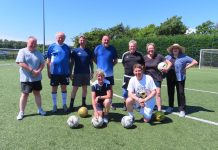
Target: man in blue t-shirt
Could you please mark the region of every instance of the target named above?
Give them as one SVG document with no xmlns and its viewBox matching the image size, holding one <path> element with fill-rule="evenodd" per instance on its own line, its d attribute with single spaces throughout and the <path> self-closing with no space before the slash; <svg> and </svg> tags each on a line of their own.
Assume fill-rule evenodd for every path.
<svg viewBox="0 0 218 150">
<path fill-rule="evenodd" d="M 74 109 L 73 108 L 74 102 L 78 88 L 78 87 L 82 86 L 82 106 L 84 106 L 86 107 L 87 86 L 90 85 L 90 79 L 92 78 L 93 74 L 93 57 L 92 53 L 89 49 L 85 48 L 86 46 L 86 39 L 84 36 L 80 36 L 79 41 L 80 46 L 72 51 L 71 56 L 72 60 L 75 60 L 71 62 L 72 66 L 71 64 L 72 68 L 74 63 L 74 70 L 71 76 L 73 89 L 72 90 L 71 95 L 70 110 Z"/>
<path fill-rule="evenodd" d="M 47 66 L 48 76 L 50 79 L 50 84 L 52 87 L 52 92 L 53 108 L 53 112 L 56 112 L 57 110 L 57 93 L 58 85 L 62 86 L 61 87 L 62 97 L 62 101 L 63 109 L 66 113 L 67 109 L 66 101 L 67 99 L 67 85 L 69 85 L 69 81 L 70 69 L 69 65 L 70 63 L 70 50 L 69 46 L 64 43 L 65 39 L 65 34 L 62 32 L 58 32 L 56 35 L 56 43 L 51 44 L 48 49 L 47 58 Z"/>
<path fill-rule="evenodd" d="M 110 40 L 109 36 L 106 35 L 102 37 L 102 44 L 97 46 L 96 47 L 94 51 L 95 62 L 97 65 L 97 69 L 102 69 L 104 71 L 105 75 L 105 79 L 109 80 L 111 85 L 112 94 L 113 96 L 113 92 L 112 87 L 114 84 L 114 80 L 113 69 L 114 65 L 118 64 L 117 63 L 117 60 L 118 58 L 116 49 L 111 45 L 109 45 Z M 111 107 L 112 109 L 116 109 L 115 108 L 112 104 Z"/>
</svg>

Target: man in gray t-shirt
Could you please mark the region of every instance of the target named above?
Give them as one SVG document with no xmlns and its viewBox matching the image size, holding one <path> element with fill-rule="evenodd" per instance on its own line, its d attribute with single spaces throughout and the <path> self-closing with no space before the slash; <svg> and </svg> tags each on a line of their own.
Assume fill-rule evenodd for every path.
<svg viewBox="0 0 218 150">
<path fill-rule="evenodd" d="M 42 77 L 41 72 L 44 67 L 44 59 L 42 54 L 37 50 L 36 51 L 37 41 L 36 37 L 30 36 L 28 39 L 27 43 L 27 47 L 19 50 L 16 60 L 16 62 L 20 67 L 20 71 L 19 69 L 20 75 L 21 91 L 21 95 L 20 99 L 19 108 L 20 109 L 17 118 L 17 120 L 22 120 L 24 116 L 24 111 L 27 101 L 29 95 L 33 90 L 33 93 L 35 97 L 35 101 L 38 107 L 38 112 L 41 116 L 46 114 L 41 107 L 41 97 L 40 90 L 42 89 L 42 85 L 41 83 Z"/>
</svg>

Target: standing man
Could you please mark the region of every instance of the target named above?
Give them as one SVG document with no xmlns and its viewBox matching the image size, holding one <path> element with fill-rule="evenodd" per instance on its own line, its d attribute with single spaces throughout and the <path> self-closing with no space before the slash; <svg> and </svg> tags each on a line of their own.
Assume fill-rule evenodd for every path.
<svg viewBox="0 0 218 150">
<path fill-rule="evenodd" d="M 24 112 L 27 101 L 29 95 L 33 90 L 33 94 L 35 98 L 35 101 L 37 105 L 38 109 L 38 113 L 42 116 L 46 114 L 43 110 L 41 106 L 41 97 L 40 90 L 42 89 L 42 85 L 41 82 L 42 78 L 41 71 L 43 70 L 44 66 L 44 59 L 42 54 L 37 50 L 36 51 L 37 41 L 36 37 L 30 36 L 27 41 L 27 47 L 19 50 L 16 60 L 16 62 L 20 67 L 20 74 L 21 90 L 22 92 L 20 98 L 19 109 L 19 113 L 17 117 L 17 120 L 22 120 L 24 116 Z"/>
<path fill-rule="evenodd" d="M 67 85 L 69 85 L 70 65 L 70 50 L 69 46 L 64 43 L 65 39 L 65 34 L 62 32 L 58 32 L 56 35 L 56 43 L 51 44 L 48 49 L 47 58 L 47 68 L 48 76 L 50 79 L 50 84 L 52 87 L 52 91 L 51 96 L 52 94 L 53 108 L 53 112 L 56 112 L 57 110 L 57 90 L 59 85 L 60 85 L 62 94 L 62 103 L 63 109 L 66 113 L 67 109 L 66 101 L 67 99 Z"/>
<path fill-rule="evenodd" d="M 129 51 L 125 52 L 122 57 L 122 63 L 124 67 L 124 73 L 123 82 L 122 91 L 122 95 L 124 99 L 124 103 L 123 110 L 126 111 L 126 106 L 125 102 L 128 96 L 128 92 L 127 89 L 130 78 L 134 76 L 133 71 L 133 66 L 136 64 L 142 64 L 140 65 L 144 66 L 144 59 L 141 53 L 137 52 L 137 42 L 135 40 L 131 40 L 130 42 L 129 40 Z"/>
<path fill-rule="evenodd" d="M 72 51 L 72 55 L 71 56 L 73 61 L 75 62 L 71 62 L 72 66 L 71 64 L 72 67 L 74 63 L 74 70 L 72 75 L 71 76 L 73 89 L 72 90 L 71 95 L 70 110 L 74 109 L 73 108 L 74 102 L 78 88 L 82 86 L 82 106 L 84 106 L 86 107 L 87 86 L 91 85 L 90 84 L 90 80 L 93 76 L 94 71 L 93 70 L 93 57 L 92 52 L 88 49 L 86 47 L 86 39 L 84 36 L 80 36 L 79 41 L 80 46 Z"/>
<path fill-rule="evenodd" d="M 94 51 L 94 55 L 95 59 L 94 60 L 97 65 L 97 69 L 100 69 L 104 71 L 105 75 L 105 79 L 109 81 L 111 86 L 112 96 L 113 94 L 113 90 L 112 86 L 114 85 L 114 81 L 113 68 L 117 63 L 117 59 L 118 59 L 116 48 L 111 45 L 109 45 L 110 41 L 110 40 L 109 36 L 105 35 L 102 38 L 102 44 L 97 46 L 96 47 Z M 116 108 L 112 105 L 111 104 L 111 108 L 115 110 Z"/>
</svg>

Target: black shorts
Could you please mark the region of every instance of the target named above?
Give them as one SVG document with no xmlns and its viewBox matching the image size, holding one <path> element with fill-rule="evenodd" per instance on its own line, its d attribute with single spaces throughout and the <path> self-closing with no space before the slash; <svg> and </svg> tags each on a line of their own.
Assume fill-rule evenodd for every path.
<svg viewBox="0 0 218 150">
<path fill-rule="evenodd" d="M 21 82 L 21 92 L 22 92 L 27 94 L 32 92 L 33 91 L 38 91 L 42 90 L 42 86 L 41 81 L 35 81 L 33 82 Z"/>
<path fill-rule="evenodd" d="M 132 78 L 124 76 L 123 79 L 123 84 L 122 88 L 125 89 L 127 89 L 129 82 L 129 80 Z"/>
<path fill-rule="evenodd" d="M 110 82 L 110 85 L 114 85 L 114 76 L 109 76 L 111 77 L 106 77 L 104 78 Z"/>
<path fill-rule="evenodd" d="M 52 86 L 65 85 L 69 85 L 69 77 L 65 75 L 51 75 L 50 85 Z"/>
<path fill-rule="evenodd" d="M 72 86 L 85 86 L 90 85 L 90 74 L 74 74 L 72 82 Z"/>
</svg>

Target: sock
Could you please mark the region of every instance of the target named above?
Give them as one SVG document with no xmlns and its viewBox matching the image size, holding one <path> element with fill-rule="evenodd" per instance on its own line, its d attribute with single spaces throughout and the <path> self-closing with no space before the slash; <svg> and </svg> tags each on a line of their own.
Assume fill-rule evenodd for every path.
<svg viewBox="0 0 218 150">
<path fill-rule="evenodd" d="M 72 105 L 73 107 L 74 103 L 74 98 L 71 98 L 70 105 Z"/>
<path fill-rule="evenodd" d="M 134 113 L 132 112 L 128 112 L 129 116 L 132 116 L 130 117 L 134 118 Z"/>
<path fill-rule="evenodd" d="M 52 92 L 52 97 L 53 105 L 56 105 L 57 107 L 57 92 Z"/>
<path fill-rule="evenodd" d="M 86 97 L 82 97 L 82 105 L 85 105 L 86 103 Z"/>
<path fill-rule="evenodd" d="M 63 92 L 62 93 L 62 105 L 66 105 L 67 97 L 67 92 L 65 91 Z"/>
</svg>

